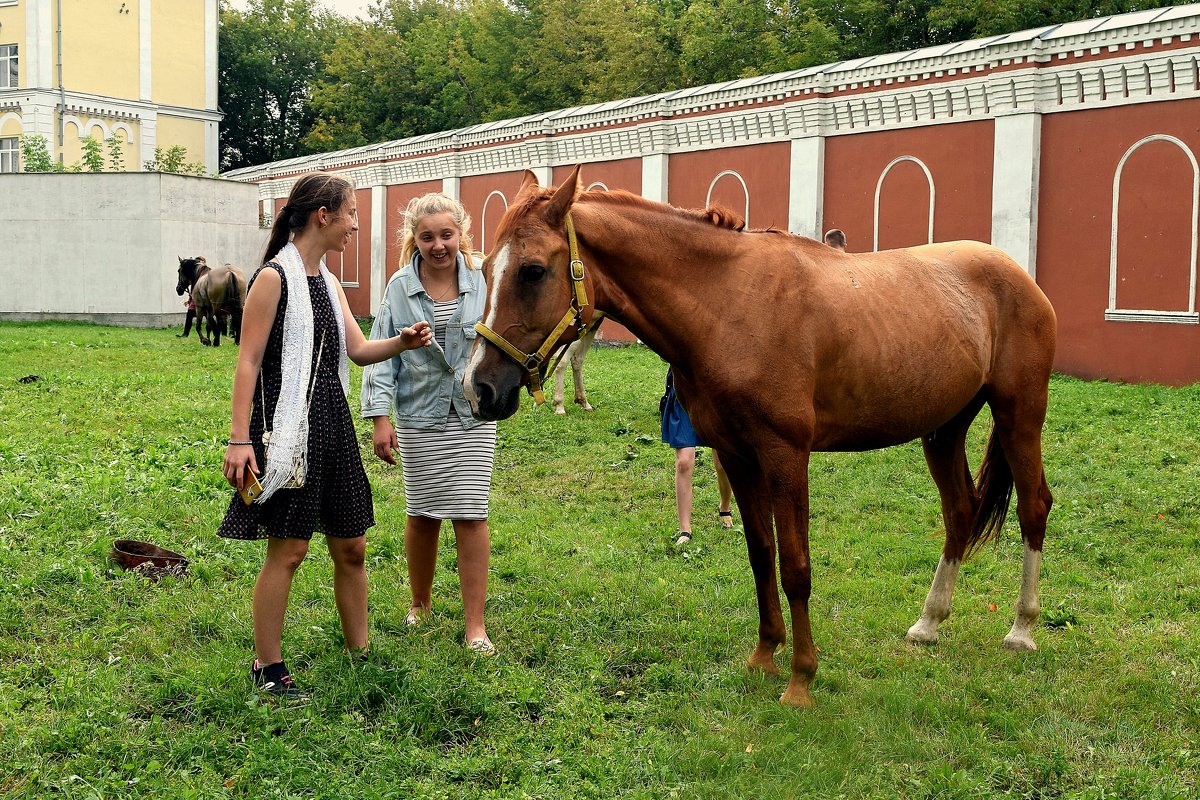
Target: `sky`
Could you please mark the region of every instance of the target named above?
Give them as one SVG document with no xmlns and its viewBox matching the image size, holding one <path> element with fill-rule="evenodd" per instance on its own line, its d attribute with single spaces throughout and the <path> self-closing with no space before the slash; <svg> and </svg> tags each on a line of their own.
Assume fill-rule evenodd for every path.
<svg viewBox="0 0 1200 800">
<path fill-rule="evenodd" d="M 315 0 L 316 3 L 343 16 L 365 18 L 367 9 L 370 4 L 370 0 Z M 233 7 L 244 11 L 246 6 L 245 0 L 228 0 L 229 4 Z"/>
</svg>

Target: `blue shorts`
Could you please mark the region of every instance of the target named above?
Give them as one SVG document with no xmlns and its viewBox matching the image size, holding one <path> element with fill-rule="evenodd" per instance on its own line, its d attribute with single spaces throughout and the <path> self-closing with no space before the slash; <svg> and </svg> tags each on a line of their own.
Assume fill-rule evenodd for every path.
<svg viewBox="0 0 1200 800">
<path fill-rule="evenodd" d="M 676 449 L 691 447 L 706 446 L 696 433 L 685 410 L 679 402 L 672 388 L 667 395 L 667 400 L 661 422 L 661 437 L 663 442 Z"/>
</svg>

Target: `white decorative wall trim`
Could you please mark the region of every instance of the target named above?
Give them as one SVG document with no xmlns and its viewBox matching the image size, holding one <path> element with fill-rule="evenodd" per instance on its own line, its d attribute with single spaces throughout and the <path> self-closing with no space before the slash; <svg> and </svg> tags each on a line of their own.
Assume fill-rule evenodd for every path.
<svg viewBox="0 0 1200 800">
<path fill-rule="evenodd" d="M 1037 271 L 1037 239 L 1039 206 L 1042 120 L 1039 113 L 1009 113 L 996 117 L 993 128 L 993 146 L 991 230 L 991 243 L 1013 257 L 1036 281 Z"/>
<path fill-rule="evenodd" d="M 745 200 L 743 212 L 743 219 L 746 224 L 749 224 L 750 214 L 750 209 L 749 190 L 745 181 L 739 173 L 733 170 L 724 170 L 716 175 L 710 184 L 707 191 L 705 201 L 705 207 L 711 205 L 713 191 L 718 183 L 723 177 L 730 176 L 736 179 L 740 186 Z"/>
<path fill-rule="evenodd" d="M 492 204 L 492 199 L 498 196 L 503 204 L 503 210 L 501 214 L 508 209 L 508 200 L 502 192 L 495 190 L 488 195 L 483 204 L 480 223 L 478 248 L 479 252 L 487 252 L 487 244 L 485 240 L 487 229 L 487 217 L 489 208 Z"/>
<path fill-rule="evenodd" d="M 893 159 L 883 170 L 877 182 L 874 195 L 873 210 L 873 251 L 879 251 L 879 210 L 881 190 L 885 180 L 890 171 L 899 163 L 908 161 L 917 164 L 924 174 L 929 188 L 928 236 L 927 243 L 933 243 L 934 237 L 935 186 L 931 172 L 923 161 L 913 156 L 904 155 Z"/>
<path fill-rule="evenodd" d="M 151 23 L 151 10 L 152 2 L 144 0 L 139 5 L 139 99 L 145 102 L 153 102 L 153 84 L 152 80 L 153 66 L 152 32 Z"/>
<path fill-rule="evenodd" d="M 813 136 L 790 141 L 790 161 L 788 215 L 788 230 L 793 233 L 814 238 L 820 238 L 824 223 L 824 179 L 825 137 Z"/>
<path fill-rule="evenodd" d="M 641 157 L 641 195 L 647 199 L 658 202 L 668 202 L 668 160 L 669 156 L 664 153 L 649 153 Z"/>
<path fill-rule="evenodd" d="M 660 198 L 658 160 L 676 153 L 992 119 L 1007 113 L 1054 113 L 1200 97 L 1200 78 L 1194 65 L 1200 52 L 1200 4 L 1092 19 L 1028 31 L 626 99 L 554 111 L 231 171 L 227 177 L 248 181 L 269 180 L 314 169 L 351 170 L 369 162 L 382 165 L 388 185 L 515 171 L 532 164 L 547 168 L 638 157 L 643 159 L 643 196 Z"/>
<path fill-rule="evenodd" d="M 1155 134 L 1143 138 L 1130 147 L 1121 158 L 1115 171 L 1113 184 L 1110 259 L 1110 272 L 1108 306 L 1103 317 L 1108 321 L 1164 322 L 1172 323 L 1200 324 L 1200 316 L 1196 312 L 1197 256 L 1198 240 L 1197 224 L 1200 219 L 1200 167 L 1195 156 L 1185 143 L 1173 136 L 1165 134 Z M 1168 142 L 1175 145 L 1186 155 L 1192 168 L 1191 238 L 1190 249 L 1188 301 L 1186 312 L 1171 311 L 1119 309 L 1116 303 L 1118 268 L 1118 230 L 1121 178 L 1125 164 L 1136 151 L 1148 143 L 1156 141 Z"/>
<path fill-rule="evenodd" d="M 385 239 L 387 232 L 387 188 L 380 183 L 370 187 L 371 195 L 370 286 L 369 305 L 370 309 L 378 309 L 381 303 L 386 283 L 387 266 L 386 261 L 387 250 Z"/>
<path fill-rule="evenodd" d="M 214 111 L 218 109 L 219 38 L 219 9 L 218 0 L 205 0 L 205 73 L 206 77 L 205 92 L 205 108 Z"/>
<path fill-rule="evenodd" d="M 610 191 L 609 187 L 605 183 L 598 181 L 596 181 L 586 186 L 585 191 L 592 191 L 596 190 L 605 191 L 605 192 Z"/>
</svg>

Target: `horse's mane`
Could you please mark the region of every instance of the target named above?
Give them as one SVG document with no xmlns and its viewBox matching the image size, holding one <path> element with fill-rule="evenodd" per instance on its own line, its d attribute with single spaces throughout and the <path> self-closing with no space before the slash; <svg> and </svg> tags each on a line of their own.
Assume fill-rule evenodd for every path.
<svg viewBox="0 0 1200 800">
<path fill-rule="evenodd" d="M 741 232 L 745 229 L 745 220 L 741 215 L 723 206 L 711 205 L 703 209 L 684 209 L 662 204 L 657 204 L 625 190 L 611 190 L 609 191 L 591 191 L 583 193 L 579 199 L 585 199 L 590 202 L 595 201 L 611 205 L 640 208 L 648 210 L 666 208 L 670 212 L 687 219 L 709 224 L 715 227 Z"/>
<path fill-rule="evenodd" d="M 641 196 L 625 190 L 589 190 L 579 194 L 575 200 L 617 207 L 634 208 L 669 213 L 692 221 L 739 233 L 760 233 L 780 235 L 801 239 L 807 238 L 771 227 L 761 229 L 747 228 L 745 219 L 735 211 L 721 205 L 710 205 L 703 209 L 685 209 L 651 201 Z M 535 207 L 551 196 L 553 189 L 547 186 L 541 191 L 530 195 L 512 207 L 511 219 L 518 219 L 533 211 Z M 508 231 L 497 231 L 497 238 L 501 240 Z"/>
</svg>

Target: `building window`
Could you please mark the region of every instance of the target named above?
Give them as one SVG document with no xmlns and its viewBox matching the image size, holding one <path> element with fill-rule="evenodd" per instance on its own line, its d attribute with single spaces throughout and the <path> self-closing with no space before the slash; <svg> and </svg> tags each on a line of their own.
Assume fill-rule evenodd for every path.
<svg viewBox="0 0 1200 800">
<path fill-rule="evenodd" d="M 18 84 L 18 45 L 0 45 L 0 88 L 16 88 Z"/>
<path fill-rule="evenodd" d="M 10 137 L 8 138 L 0 138 L 0 173 L 11 173 L 19 171 L 19 137 Z"/>
</svg>

